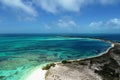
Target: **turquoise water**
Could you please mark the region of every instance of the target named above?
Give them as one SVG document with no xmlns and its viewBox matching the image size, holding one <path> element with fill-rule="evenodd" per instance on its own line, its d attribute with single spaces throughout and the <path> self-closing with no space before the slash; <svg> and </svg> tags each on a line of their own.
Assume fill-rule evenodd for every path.
<svg viewBox="0 0 120 80">
<path fill-rule="evenodd" d="M 106 51 L 108 47 L 110 47 L 111 44 L 97 40 L 85 38 L 74 38 L 58 36 L 1 36 L 0 39 L 0 80 L 21 80 L 20 77 L 32 68 L 39 65 L 50 62 L 55 62 L 65 60 L 77 59 L 82 58 L 87 58 L 87 57 L 99 55 L 100 53 Z"/>
</svg>

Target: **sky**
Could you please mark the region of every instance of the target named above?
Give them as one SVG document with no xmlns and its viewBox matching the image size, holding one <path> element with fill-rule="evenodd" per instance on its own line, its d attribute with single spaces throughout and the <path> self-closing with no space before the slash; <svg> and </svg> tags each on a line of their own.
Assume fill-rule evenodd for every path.
<svg viewBox="0 0 120 80">
<path fill-rule="evenodd" d="M 120 33 L 120 0 L 0 0 L 0 31 L 1 35 L 3 33 L 88 33 L 92 34 L 97 33 L 106 33 L 111 34 L 116 33 Z"/>
</svg>

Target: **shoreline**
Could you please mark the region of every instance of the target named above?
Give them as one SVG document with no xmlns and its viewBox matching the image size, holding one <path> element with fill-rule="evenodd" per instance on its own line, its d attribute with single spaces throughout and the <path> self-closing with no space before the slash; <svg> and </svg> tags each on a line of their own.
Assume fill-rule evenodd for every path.
<svg viewBox="0 0 120 80">
<path fill-rule="evenodd" d="M 47 70 L 42 70 L 43 67 L 47 66 L 47 64 L 51 64 L 52 63 L 48 63 L 44 64 L 44 66 L 40 66 L 36 68 L 32 69 L 29 71 L 31 73 L 26 75 L 28 76 L 26 76 L 21 80 L 45 80 L 45 78 L 49 69 Z M 98 40 L 106 42 L 111 43 L 111 46 L 105 51 L 101 53 L 97 56 L 91 56 L 87 58 L 78 59 L 74 60 L 65 60 L 69 62 L 80 61 L 91 59 L 93 59 L 101 56 L 108 53 L 110 49 L 112 49 L 115 45 L 116 44 L 111 41 L 101 40 L 103 39 L 88 38 L 91 39 Z M 61 64 L 61 60 L 60 62 L 51 62 L 54 63 L 56 65 L 57 65 Z M 50 68 L 52 67 L 54 66 L 50 66 Z M 38 78 L 36 78 L 37 75 Z M 43 76 L 40 76 L 41 75 Z"/>
<path fill-rule="evenodd" d="M 111 45 L 106 51 L 99 53 L 100 54 L 96 56 L 92 56 L 85 58 L 77 59 L 75 59 L 79 61 L 80 60 L 84 60 L 89 59 L 96 58 L 108 53 L 110 49 L 114 47 L 115 44 L 113 42 Z M 74 61 L 74 60 L 73 59 L 73 61 Z"/>
<path fill-rule="evenodd" d="M 48 70 L 46 74 L 46 80 L 52 80 L 60 78 L 58 79 L 63 80 L 119 80 L 120 78 L 120 43 L 112 43 L 111 47 L 107 49 L 104 53 L 105 54 L 101 54 L 101 55 L 88 58 L 73 60 L 67 60 L 67 61 L 63 63 L 63 62 L 56 63 L 56 66 L 55 67 L 51 66 Z M 61 74 L 62 73 L 64 74 Z"/>
<path fill-rule="evenodd" d="M 32 68 L 25 74 L 23 76 L 20 80 L 45 80 L 45 75 L 47 71 L 48 70 L 42 70 L 42 67 L 48 64 L 51 64 L 49 63 L 44 63 L 46 64 L 42 64 L 38 66 L 37 66 L 34 68 Z M 27 73 L 28 73 L 28 74 L 27 75 Z"/>
<path fill-rule="evenodd" d="M 99 55 L 87 57 L 88 58 L 83 58 L 72 60 L 65 60 L 68 61 L 76 61 L 83 60 L 90 59 L 94 58 L 99 57 L 107 53 L 108 53 L 109 50 L 114 47 L 116 43 L 113 42 L 109 40 L 107 40 L 95 38 L 85 37 L 89 39 L 97 40 L 109 43 L 111 44 L 111 46 L 107 48 L 108 49 L 103 52 L 99 53 Z M 61 61 L 57 62 L 51 62 L 56 64 L 58 63 L 61 63 Z M 80 38 L 82 37 L 78 37 L 76 38 Z M 81 38 L 86 38 L 84 37 L 83 37 Z"/>
<path fill-rule="evenodd" d="M 58 79 L 62 80 L 67 80 L 65 79 L 70 80 L 119 80 L 120 78 L 120 71 L 119 73 L 120 69 L 120 65 L 119 60 L 120 62 L 120 56 L 117 56 L 118 55 L 120 51 L 120 43 L 117 42 L 115 43 L 111 41 L 102 40 L 103 41 L 111 43 L 111 45 L 106 51 L 101 53 L 100 55 L 96 56 L 89 57 L 87 58 L 72 60 L 67 60 L 63 62 L 65 63 L 61 62 L 57 62 L 55 63 L 55 67 L 53 66 L 50 67 L 47 71 L 46 75 L 45 80 L 51 80 L 60 78 Z M 110 74 L 111 76 L 111 77 L 109 76 Z M 98 39 L 100 40 L 102 39 Z M 117 57 L 116 59 L 116 55 Z M 114 67 L 115 66 L 117 67 Z"/>
</svg>

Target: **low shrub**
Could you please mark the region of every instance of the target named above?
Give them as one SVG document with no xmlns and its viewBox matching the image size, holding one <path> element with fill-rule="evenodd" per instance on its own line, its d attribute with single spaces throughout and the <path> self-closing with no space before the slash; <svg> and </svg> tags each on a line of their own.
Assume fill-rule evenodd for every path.
<svg viewBox="0 0 120 80">
<path fill-rule="evenodd" d="M 49 64 L 48 64 L 41 69 L 43 70 L 47 70 L 51 68 L 52 66 L 55 67 L 55 64 L 53 63 Z"/>
<path fill-rule="evenodd" d="M 72 63 L 66 60 L 63 60 L 62 62 L 63 64 L 70 63 Z"/>
</svg>

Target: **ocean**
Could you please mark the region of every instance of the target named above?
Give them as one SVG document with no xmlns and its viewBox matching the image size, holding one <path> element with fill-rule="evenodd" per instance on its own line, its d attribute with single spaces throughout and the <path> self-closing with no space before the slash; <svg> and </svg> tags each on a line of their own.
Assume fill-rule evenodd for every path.
<svg viewBox="0 0 120 80">
<path fill-rule="evenodd" d="M 51 62 L 56 62 L 64 60 L 73 60 L 82 58 L 86 58 L 99 55 L 103 52 L 107 50 L 111 45 L 110 43 L 101 41 L 100 40 L 92 39 L 93 38 L 100 38 L 113 41 L 114 42 L 119 42 L 120 40 L 120 34 L 50 34 L 52 35 L 48 34 L 1 34 L 0 37 L 0 80 L 21 80 L 21 77 L 32 68 L 33 68 L 40 65 Z M 87 37 L 92 37 L 91 39 Z M 88 38 L 85 38 L 86 37 Z"/>
</svg>

